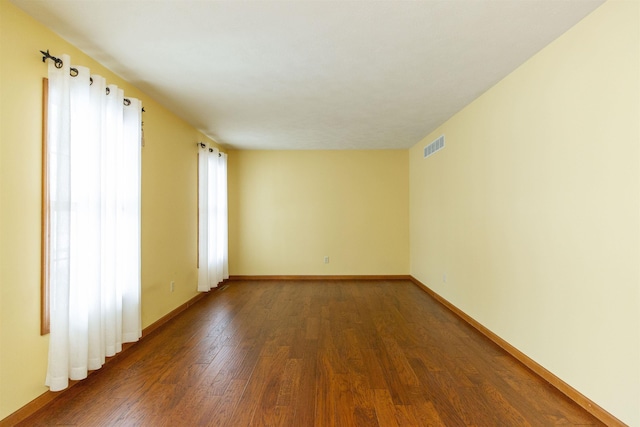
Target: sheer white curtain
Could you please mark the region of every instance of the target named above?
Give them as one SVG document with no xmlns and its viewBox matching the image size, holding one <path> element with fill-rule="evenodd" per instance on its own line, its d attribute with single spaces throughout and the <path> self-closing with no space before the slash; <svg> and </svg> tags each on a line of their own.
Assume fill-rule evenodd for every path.
<svg viewBox="0 0 640 427">
<path fill-rule="evenodd" d="M 199 216 L 199 250 L 198 291 L 208 291 L 229 277 L 228 268 L 228 240 L 227 189 L 227 155 L 208 145 L 200 143 L 198 160 Z"/>
<path fill-rule="evenodd" d="M 63 67 L 58 70 L 50 60 L 48 74 L 49 82 L 47 136 L 48 186 L 49 246 L 50 332 L 49 359 L 46 383 L 53 392 L 68 387 L 68 381 L 86 378 L 88 371 L 100 368 L 108 357 L 122 350 L 122 342 L 134 342 L 141 336 L 140 297 L 140 225 L 141 102 L 130 97 L 126 106 L 123 91 L 114 85 L 107 86 L 104 78 L 93 74 L 86 67 L 76 67 L 78 76 L 70 77 L 70 56 L 62 55 Z"/>
</svg>

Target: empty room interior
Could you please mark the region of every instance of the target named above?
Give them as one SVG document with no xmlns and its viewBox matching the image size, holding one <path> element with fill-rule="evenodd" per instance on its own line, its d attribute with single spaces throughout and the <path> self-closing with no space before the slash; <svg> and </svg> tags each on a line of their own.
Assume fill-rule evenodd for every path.
<svg viewBox="0 0 640 427">
<path fill-rule="evenodd" d="M 579 424 L 577 416 L 530 418 L 518 409 L 525 389 L 538 381 L 592 418 L 596 424 L 640 426 L 640 3 L 634 0 L 502 1 L 285 1 L 243 2 L 207 1 L 111 2 L 0 0 L 0 425 L 14 425 L 65 398 L 115 375 L 164 334 L 184 335 L 206 321 L 229 341 L 209 356 L 253 360 L 245 385 L 233 378 L 240 404 L 220 410 L 228 425 L 428 425 L 427 415 L 445 425 L 527 425 Z M 48 78 L 47 50 L 54 56 L 70 55 L 72 66 L 86 67 L 143 104 L 140 192 L 140 325 L 143 337 L 85 379 L 59 394 L 46 387 L 50 335 L 41 333 L 43 253 L 43 79 Z M 228 275 L 209 292 L 198 291 L 200 268 L 199 142 L 227 159 Z M 430 366 L 427 352 L 440 340 L 457 340 L 451 351 L 474 351 L 480 363 L 463 372 Z M 95 425 L 191 425 L 211 425 L 215 412 L 198 420 L 94 419 Z M 492 356 L 534 378 L 510 383 L 486 362 Z M 326 378 L 344 378 L 386 353 L 377 367 L 339 384 Z M 430 389 L 443 388 L 446 398 L 435 394 L 418 406 L 413 395 Z M 428 331 L 440 324 L 430 314 L 464 332 Z M 513 408 L 510 423 L 490 408 L 499 406 Z M 532 415 L 541 408 L 554 398 L 531 398 Z M 479 387 L 481 404 L 458 391 Z M 270 342 L 268 325 L 290 331 Z M 261 365 L 275 377 L 276 392 L 259 372 Z M 455 386 L 433 380 L 445 376 L 467 380 Z M 493 378 L 512 391 L 510 396 L 488 384 Z M 145 386 L 166 384 L 151 372 Z M 214 349 L 213 338 L 198 328 L 197 334 Z M 345 365 L 328 365 L 332 350 Z M 198 364 L 205 379 L 214 362 Z M 264 358 L 247 346 L 261 342 Z M 139 403 L 123 400 L 131 415 Z M 293 331 L 301 324 L 307 338 Z M 304 359 L 312 347 L 318 356 Z M 314 395 L 302 391 L 306 383 Z"/>
</svg>

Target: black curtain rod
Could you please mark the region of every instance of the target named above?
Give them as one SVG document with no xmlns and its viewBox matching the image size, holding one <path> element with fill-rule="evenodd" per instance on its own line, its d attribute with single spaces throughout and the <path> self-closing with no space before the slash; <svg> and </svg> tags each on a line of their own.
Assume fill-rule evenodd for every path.
<svg viewBox="0 0 640 427">
<path fill-rule="evenodd" d="M 63 62 L 61 59 L 51 55 L 48 48 L 46 52 L 41 50 L 40 52 L 43 56 L 42 60 L 43 64 L 47 59 L 51 59 L 54 63 L 55 67 L 59 69 L 63 67 Z M 70 70 L 70 74 L 73 78 L 78 76 L 78 69 L 71 67 Z M 128 107 L 131 103 L 130 99 L 124 97 L 123 104 Z M 106 90 L 106 94 L 109 96 L 110 90 L 107 86 Z M 90 78 L 90 84 L 93 84 L 93 80 L 94 79 Z M 141 112 L 146 112 L 143 106 Z"/>
<path fill-rule="evenodd" d="M 206 144 L 202 142 L 197 143 L 203 148 L 206 148 Z M 209 148 L 208 152 L 212 152 L 215 151 L 211 148 Z M 221 157 L 221 153 L 219 151 L 218 156 L 219 157 Z"/>
<path fill-rule="evenodd" d="M 39 52 L 43 54 L 42 62 L 44 63 L 48 59 L 50 59 L 54 61 L 56 69 L 57 68 L 62 68 L 64 62 L 60 59 L 51 55 L 48 49 L 46 50 L 48 51 L 41 51 Z"/>
</svg>

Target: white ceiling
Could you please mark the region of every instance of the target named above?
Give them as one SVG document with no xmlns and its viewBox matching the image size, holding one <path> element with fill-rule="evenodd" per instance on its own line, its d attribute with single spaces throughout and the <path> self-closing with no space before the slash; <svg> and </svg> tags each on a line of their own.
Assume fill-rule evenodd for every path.
<svg viewBox="0 0 640 427">
<path fill-rule="evenodd" d="M 410 147 L 600 5 L 604 0 L 538 0 L 320 1 L 92 0 L 12 0 L 15 4 L 222 145 L 238 149 L 378 149 Z"/>
</svg>

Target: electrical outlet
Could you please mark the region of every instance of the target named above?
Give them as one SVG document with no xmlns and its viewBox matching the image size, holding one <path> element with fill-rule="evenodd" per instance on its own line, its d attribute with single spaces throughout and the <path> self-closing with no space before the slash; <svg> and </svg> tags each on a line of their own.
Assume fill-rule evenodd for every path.
<svg viewBox="0 0 640 427">
<path fill-rule="evenodd" d="M 447 283 L 447 274 L 445 274 L 447 273 L 443 274 L 442 279 L 444 283 Z"/>
<path fill-rule="evenodd" d="M 324 259 L 324 263 L 327 264 L 329 263 L 329 256 L 325 256 Z"/>
<path fill-rule="evenodd" d="M 172 281 L 170 283 L 170 292 L 174 292 L 175 288 L 175 283 L 176 282 Z"/>
</svg>

